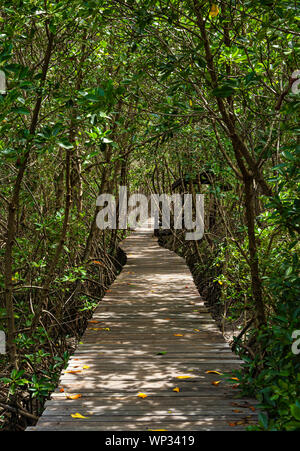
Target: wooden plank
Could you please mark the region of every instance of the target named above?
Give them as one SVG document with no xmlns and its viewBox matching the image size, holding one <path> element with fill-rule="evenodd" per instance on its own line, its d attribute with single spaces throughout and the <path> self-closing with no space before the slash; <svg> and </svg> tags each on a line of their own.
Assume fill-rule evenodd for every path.
<svg viewBox="0 0 300 451">
<path fill-rule="evenodd" d="M 207 399 L 216 400 L 220 400 L 220 402 L 235 402 L 239 404 L 246 402 L 254 403 L 250 405 L 254 405 L 256 401 L 245 399 L 247 398 L 239 399 L 238 397 L 238 393 L 236 393 L 236 399 L 233 395 L 232 391 L 223 389 L 218 386 L 218 390 L 214 390 L 213 392 L 209 393 L 205 390 L 195 392 L 193 391 L 185 390 L 178 393 L 169 390 L 167 391 L 147 391 L 148 398 L 146 398 L 147 402 L 157 402 L 157 400 L 173 398 L 175 400 L 182 400 L 190 405 L 194 400 L 202 404 L 200 405 L 205 405 Z M 145 401 L 137 397 L 137 393 L 128 393 L 113 391 L 115 392 L 101 392 L 98 386 L 94 391 L 89 391 L 81 392 L 82 396 L 82 399 L 94 400 L 100 404 L 112 399 L 112 402 L 120 401 L 125 403 L 129 399 L 131 403 L 138 399 L 140 402 Z M 65 391 L 65 393 L 61 393 L 58 388 L 51 395 L 51 400 L 59 400 L 63 402 L 62 407 L 66 401 L 66 393 L 80 393 L 74 389 Z"/>
<path fill-rule="evenodd" d="M 152 381 L 145 381 L 111 380 L 90 380 L 90 379 L 79 381 L 74 378 L 70 378 L 68 379 L 61 379 L 60 386 L 64 387 L 66 392 L 75 392 L 79 393 L 92 392 L 96 393 L 107 392 L 132 393 L 136 395 L 140 392 L 146 393 L 149 397 L 149 393 L 154 390 L 158 391 L 160 390 L 164 391 L 168 390 L 171 392 L 176 386 L 180 386 L 180 393 L 182 393 L 186 390 L 190 392 L 192 391 L 197 392 L 204 391 L 206 395 L 213 394 L 222 394 L 223 390 L 219 390 L 215 387 L 207 383 L 189 381 L 188 383 Z M 230 391 L 229 386 L 225 386 L 224 389 Z M 232 392 L 232 397 L 235 395 Z"/>
<path fill-rule="evenodd" d="M 241 426 L 230 427 L 230 421 L 220 422 L 217 425 L 214 420 L 213 424 L 205 423 L 201 422 L 193 423 L 185 421 L 180 424 L 173 424 L 168 422 L 164 423 L 151 423 L 150 426 L 140 425 L 134 423 L 125 424 L 127 423 L 118 423 L 114 421 L 111 423 L 86 423 L 86 419 L 79 426 L 78 421 L 73 423 L 66 423 L 62 422 L 52 423 L 47 422 L 41 423 L 36 427 L 31 427 L 27 428 L 27 431 L 36 432 L 49 431 L 56 432 L 60 431 L 71 432 L 80 430 L 81 431 L 107 431 L 111 432 L 118 431 L 153 431 L 157 430 L 174 431 L 231 431 L 243 431 L 246 429 Z"/>
<path fill-rule="evenodd" d="M 140 415 L 117 415 L 90 415 L 87 419 L 89 423 L 106 422 L 123 422 L 127 423 L 130 422 L 149 423 L 149 421 L 154 422 L 159 422 L 168 421 L 173 423 L 185 421 L 196 422 L 201 421 L 204 423 L 210 421 L 215 421 L 219 422 L 223 420 L 232 421 L 237 421 L 239 415 L 231 413 L 226 414 L 218 412 L 216 415 L 208 415 L 204 413 L 203 415 L 191 415 L 186 413 L 182 414 L 174 415 L 169 414 L 165 415 L 144 414 Z M 74 419 L 69 415 L 52 415 L 43 416 L 41 420 L 41 424 L 44 422 L 54 422 L 61 421 L 74 423 Z M 239 414 L 241 420 L 246 417 L 253 418 L 253 415 Z M 81 422 L 79 418 L 76 422 L 79 427 Z M 87 416 L 87 414 L 82 416 Z"/>
<path fill-rule="evenodd" d="M 61 408 L 63 403 L 65 409 L 73 408 L 76 406 L 83 406 L 86 408 L 107 409 L 105 408 L 121 411 L 129 411 L 137 409 L 149 411 L 149 408 L 158 409 L 169 408 L 175 409 L 180 409 L 186 406 L 187 401 L 186 397 L 179 396 L 151 396 L 142 400 L 136 396 L 119 396 L 93 397 L 85 396 L 75 399 L 67 399 L 67 394 L 61 395 L 60 393 L 60 397 L 54 398 L 50 400 L 46 401 L 46 407 L 52 409 Z M 213 407 L 219 408 L 223 406 L 225 409 L 241 410 L 246 413 L 249 412 L 253 412 L 253 408 L 256 404 L 245 400 L 237 402 L 229 398 L 213 397 L 201 396 L 201 404 L 198 396 L 188 400 L 190 409 L 209 409 Z"/>
</svg>

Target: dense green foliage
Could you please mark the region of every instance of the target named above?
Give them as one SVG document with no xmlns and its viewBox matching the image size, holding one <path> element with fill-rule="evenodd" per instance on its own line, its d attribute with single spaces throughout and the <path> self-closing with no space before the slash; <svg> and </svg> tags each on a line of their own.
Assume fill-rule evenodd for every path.
<svg viewBox="0 0 300 451">
<path fill-rule="evenodd" d="M 299 94 L 292 74 L 299 68 L 299 9 L 296 1 L 233 1 L 167 0 L 79 1 L 4 0 L 0 7 L 0 70 L 6 74 L 7 95 L 0 95 L 0 175 L 2 182 L 0 194 L 0 313 L 8 338 L 9 356 L 3 357 L 3 398 L 33 412 L 32 397 L 42 401 L 55 384 L 56 376 L 67 360 L 67 353 L 84 328 L 86 320 L 119 268 L 117 247 L 123 231 L 99 231 L 96 226 L 96 196 L 104 192 L 117 193 L 119 185 L 126 185 L 130 192 L 157 193 L 187 192 L 205 194 L 206 233 L 201 241 L 186 242 L 181 231 L 172 231 L 168 244 L 191 262 L 196 279 L 202 278 L 201 292 L 219 311 L 223 328 L 232 327 L 236 349 L 246 361 L 245 370 L 240 376 L 243 392 L 259 397 L 265 412 L 260 418 L 259 429 L 280 430 L 300 429 L 299 355 L 292 352 L 293 332 L 300 329 L 299 243 L 298 238 L 300 223 L 299 185 L 300 142 L 299 137 Z M 31 393 L 25 400 L 18 397 L 25 389 Z M 172 185 L 179 180 L 176 190 Z"/>
</svg>

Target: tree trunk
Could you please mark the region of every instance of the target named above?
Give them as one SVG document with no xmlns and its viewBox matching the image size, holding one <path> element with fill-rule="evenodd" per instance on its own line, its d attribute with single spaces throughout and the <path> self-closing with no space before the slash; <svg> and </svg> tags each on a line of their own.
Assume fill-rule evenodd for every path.
<svg viewBox="0 0 300 451">
<path fill-rule="evenodd" d="M 255 233 L 255 203 L 254 192 L 253 177 L 244 177 L 245 195 L 245 214 L 247 226 L 249 246 L 251 279 L 252 294 L 256 309 L 256 322 L 258 327 L 266 323 L 264 304 L 262 296 L 262 291 L 261 280 L 259 274 L 259 263 Z"/>
</svg>

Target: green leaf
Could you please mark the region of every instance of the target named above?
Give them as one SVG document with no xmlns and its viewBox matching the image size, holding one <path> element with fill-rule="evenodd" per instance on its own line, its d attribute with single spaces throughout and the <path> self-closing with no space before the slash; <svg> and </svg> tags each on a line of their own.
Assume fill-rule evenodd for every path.
<svg viewBox="0 0 300 451">
<path fill-rule="evenodd" d="M 10 384 L 11 383 L 11 379 L 7 378 L 3 377 L 5 378 L 1 378 L 0 380 L 3 384 L 7 385 L 5 384 Z"/>
<path fill-rule="evenodd" d="M 230 96 L 234 94 L 235 90 L 235 88 L 228 86 L 222 86 L 224 87 L 216 88 L 212 91 L 212 94 L 216 97 L 220 97 L 225 98 Z"/>
<path fill-rule="evenodd" d="M 58 145 L 63 148 L 66 149 L 71 149 L 73 148 L 73 144 L 72 144 L 66 139 L 62 139 L 58 141 Z"/>
<path fill-rule="evenodd" d="M 291 412 L 293 416 L 295 419 L 300 421 L 300 406 L 299 406 L 295 404 L 291 406 Z"/>
<path fill-rule="evenodd" d="M 268 416 L 264 413 L 260 412 L 262 413 L 259 413 L 258 419 L 260 424 L 262 425 L 264 429 L 268 429 Z"/>
<path fill-rule="evenodd" d="M 29 115 L 30 113 L 29 109 L 28 109 L 25 107 L 16 107 L 11 109 L 11 112 L 19 114 Z"/>
</svg>

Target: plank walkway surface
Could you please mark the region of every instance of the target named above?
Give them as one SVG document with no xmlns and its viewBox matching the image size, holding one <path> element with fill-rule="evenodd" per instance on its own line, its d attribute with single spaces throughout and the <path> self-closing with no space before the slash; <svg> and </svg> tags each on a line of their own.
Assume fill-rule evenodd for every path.
<svg viewBox="0 0 300 451">
<path fill-rule="evenodd" d="M 232 430 L 246 429 L 245 423 L 256 419 L 256 414 L 251 407 L 251 401 L 236 399 L 237 391 L 230 383 L 223 380 L 217 387 L 211 383 L 221 378 L 215 374 L 207 374 L 208 369 L 228 372 L 239 367 L 242 362 L 233 354 L 200 298 L 191 274 L 183 259 L 174 253 L 159 246 L 152 229 L 137 229 L 121 245 L 127 256 L 127 263 L 97 308 L 74 355 L 70 358 L 68 368 L 61 376 L 59 384 L 35 427 L 27 428 L 32 431 L 48 430 L 57 431 L 81 430 L 128 431 L 166 430 L 171 431 Z M 69 394 L 82 396 L 72 400 L 66 398 Z M 87 418 L 72 418 L 77 413 Z M 138 393 L 144 393 L 148 397 L 140 398 Z M 179 392 L 173 391 L 178 386 Z"/>
</svg>

